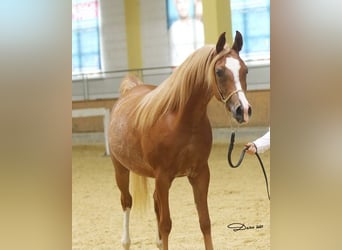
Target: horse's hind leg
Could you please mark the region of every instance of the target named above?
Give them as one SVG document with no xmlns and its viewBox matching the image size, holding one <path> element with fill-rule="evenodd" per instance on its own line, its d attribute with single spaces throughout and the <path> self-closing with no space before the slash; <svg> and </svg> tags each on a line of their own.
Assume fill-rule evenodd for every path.
<svg viewBox="0 0 342 250">
<path fill-rule="evenodd" d="M 125 250 L 129 250 L 131 241 L 130 242 L 129 229 L 129 222 L 130 212 L 132 205 L 132 197 L 130 193 L 129 192 L 129 170 L 127 169 L 120 163 L 111 155 L 111 158 L 114 166 L 115 172 L 115 176 L 117 185 L 120 190 L 121 194 L 121 202 L 122 208 L 124 212 L 123 223 L 123 229 L 122 240 L 121 240 L 123 247 Z"/>
<path fill-rule="evenodd" d="M 200 226 L 204 239 L 205 247 L 206 250 L 212 250 L 213 248 L 211 233 L 211 224 L 208 210 L 207 199 L 208 190 L 210 175 L 208 165 L 206 165 L 199 174 L 195 177 L 188 177 L 189 181 L 192 185 L 194 197 L 195 202 L 198 213 Z"/>
</svg>

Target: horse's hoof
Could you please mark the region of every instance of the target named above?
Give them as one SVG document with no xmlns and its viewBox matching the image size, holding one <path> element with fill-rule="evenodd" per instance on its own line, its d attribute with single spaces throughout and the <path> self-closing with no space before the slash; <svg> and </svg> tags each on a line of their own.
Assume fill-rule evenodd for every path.
<svg viewBox="0 0 342 250">
<path fill-rule="evenodd" d="M 130 248 L 130 243 L 132 242 L 129 241 L 127 242 L 122 242 L 123 249 L 125 250 L 129 250 Z"/>
<path fill-rule="evenodd" d="M 158 249 L 162 250 L 163 248 L 162 240 L 157 239 L 156 244 Z"/>
</svg>

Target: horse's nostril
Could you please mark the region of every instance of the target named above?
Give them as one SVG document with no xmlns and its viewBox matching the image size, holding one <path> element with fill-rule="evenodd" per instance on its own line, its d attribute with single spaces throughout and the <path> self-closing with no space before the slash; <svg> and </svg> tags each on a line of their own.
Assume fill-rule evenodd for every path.
<svg viewBox="0 0 342 250">
<path fill-rule="evenodd" d="M 237 107 L 236 111 L 236 115 L 240 117 L 241 116 L 242 118 L 243 112 L 241 105 Z"/>
<path fill-rule="evenodd" d="M 239 123 L 246 122 L 248 122 L 248 118 L 251 116 L 252 112 L 252 110 L 250 106 L 249 106 L 247 110 L 241 105 L 237 106 L 235 110 L 234 115 L 236 119 Z M 248 113 L 248 117 L 247 115 Z"/>
<path fill-rule="evenodd" d="M 236 108 L 235 113 L 235 119 L 240 123 L 242 123 L 244 121 L 243 114 L 243 109 L 241 105 L 240 105 Z"/>
</svg>

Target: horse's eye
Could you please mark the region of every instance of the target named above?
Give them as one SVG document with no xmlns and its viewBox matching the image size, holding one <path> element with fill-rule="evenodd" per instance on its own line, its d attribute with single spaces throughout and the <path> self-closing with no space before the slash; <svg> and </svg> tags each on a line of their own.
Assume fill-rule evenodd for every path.
<svg viewBox="0 0 342 250">
<path fill-rule="evenodd" d="M 222 69 L 216 69 L 216 73 L 218 77 L 222 77 L 224 73 L 224 70 Z"/>
</svg>

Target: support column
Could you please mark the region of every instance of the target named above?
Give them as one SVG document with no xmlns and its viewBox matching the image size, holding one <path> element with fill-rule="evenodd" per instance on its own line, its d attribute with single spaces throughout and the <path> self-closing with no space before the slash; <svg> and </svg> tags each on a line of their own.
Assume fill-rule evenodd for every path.
<svg viewBox="0 0 342 250">
<path fill-rule="evenodd" d="M 126 33 L 128 64 L 128 68 L 132 69 L 133 68 L 142 68 L 142 59 L 141 40 L 141 36 L 140 13 L 140 0 L 124 0 L 125 8 L 125 15 L 126 29 Z"/>
<path fill-rule="evenodd" d="M 230 0 L 202 0 L 203 8 L 203 17 L 205 37 L 205 44 L 216 44 L 217 40 L 219 36 L 222 32 L 226 32 L 227 43 L 231 46 L 233 41 L 232 34 L 232 26 L 231 15 Z"/>
</svg>

